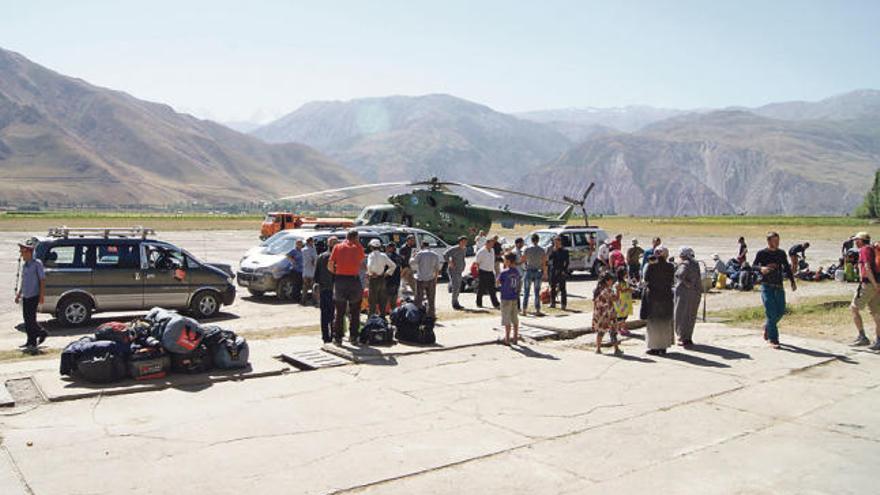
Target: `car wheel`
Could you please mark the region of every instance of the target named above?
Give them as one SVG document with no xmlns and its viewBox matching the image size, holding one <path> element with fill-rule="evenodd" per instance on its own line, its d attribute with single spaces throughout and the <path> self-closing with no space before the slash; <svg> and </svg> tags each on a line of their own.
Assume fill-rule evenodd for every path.
<svg viewBox="0 0 880 495">
<path fill-rule="evenodd" d="M 82 326 L 90 321 L 93 309 L 90 300 L 83 296 L 70 296 L 61 301 L 56 311 L 56 317 L 65 326 Z"/>
<path fill-rule="evenodd" d="M 278 281 L 276 291 L 276 295 L 279 300 L 287 301 L 293 299 L 293 288 L 294 286 L 292 278 L 288 277 L 285 277 Z"/>
<path fill-rule="evenodd" d="M 256 290 L 252 289 L 248 289 L 249 292 L 252 296 L 257 297 L 262 297 L 265 293 L 264 291 Z"/>
<path fill-rule="evenodd" d="M 219 312 L 221 305 L 219 295 L 212 291 L 204 291 L 196 295 L 191 304 L 191 312 L 199 319 L 206 319 L 214 316 Z"/>
</svg>

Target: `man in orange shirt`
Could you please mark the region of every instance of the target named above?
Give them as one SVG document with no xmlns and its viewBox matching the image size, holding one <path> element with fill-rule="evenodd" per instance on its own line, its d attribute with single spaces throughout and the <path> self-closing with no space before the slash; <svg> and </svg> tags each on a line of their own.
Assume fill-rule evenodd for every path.
<svg viewBox="0 0 880 495">
<path fill-rule="evenodd" d="M 343 332 L 343 319 L 348 309 L 349 316 L 349 340 L 353 345 L 357 345 L 358 337 L 360 309 L 363 295 L 363 289 L 359 275 L 366 256 L 363 248 L 360 243 L 357 231 L 352 230 L 347 233 L 345 241 L 336 245 L 333 250 L 328 261 L 328 270 L 335 275 L 333 294 L 335 307 L 334 340 L 337 345 L 341 345 Z"/>
</svg>

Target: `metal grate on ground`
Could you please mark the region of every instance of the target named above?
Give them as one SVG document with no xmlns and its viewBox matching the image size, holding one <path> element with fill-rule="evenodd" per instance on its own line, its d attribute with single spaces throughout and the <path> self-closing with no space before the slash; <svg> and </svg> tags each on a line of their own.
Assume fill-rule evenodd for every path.
<svg viewBox="0 0 880 495">
<path fill-rule="evenodd" d="M 352 362 L 322 350 L 305 350 L 281 354 L 281 359 L 290 364 L 302 370 L 313 370 L 341 366 L 349 364 Z"/>
</svg>

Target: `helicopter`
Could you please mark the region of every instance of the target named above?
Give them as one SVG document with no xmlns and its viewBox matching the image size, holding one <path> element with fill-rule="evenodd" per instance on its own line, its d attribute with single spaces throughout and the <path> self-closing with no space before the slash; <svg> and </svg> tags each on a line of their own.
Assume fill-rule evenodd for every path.
<svg viewBox="0 0 880 495">
<path fill-rule="evenodd" d="M 375 189 L 402 187 L 417 187 L 412 192 L 388 196 L 388 204 L 369 205 L 365 207 L 355 221 L 355 225 L 401 224 L 431 231 L 450 244 L 456 243 L 459 236 L 466 235 L 471 239 L 479 231 L 488 232 L 493 221 L 499 221 L 504 228 L 512 228 L 517 224 L 544 225 L 553 226 L 566 224 L 576 206 L 580 206 L 588 226 L 588 219 L 584 203 L 595 184 L 591 183 L 579 200 L 564 195 L 562 200 L 548 198 L 497 187 L 439 180 L 436 176 L 427 180 L 408 182 L 390 182 L 359 185 L 313 192 L 280 198 L 284 200 L 296 200 L 317 196 L 336 194 L 345 194 L 340 198 L 334 199 L 320 206 L 324 206 L 369 193 Z M 464 188 L 497 199 L 502 199 L 501 193 L 525 197 L 552 203 L 562 204 L 567 207 L 555 217 L 510 210 L 507 206 L 496 208 L 472 204 L 469 200 L 450 191 L 450 187 Z"/>
</svg>

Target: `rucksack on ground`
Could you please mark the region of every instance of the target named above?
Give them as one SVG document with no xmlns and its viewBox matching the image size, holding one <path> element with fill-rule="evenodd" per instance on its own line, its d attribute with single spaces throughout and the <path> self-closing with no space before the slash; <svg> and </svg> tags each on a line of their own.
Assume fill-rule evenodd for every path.
<svg viewBox="0 0 880 495">
<path fill-rule="evenodd" d="M 75 377 L 93 383 L 109 383 L 121 380 L 127 376 L 127 370 L 126 365 L 129 349 L 127 345 L 109 341 L 76 341 L 83 343 L 75 351 L 74 363 L 70 374 Z"/>
<path fill-rule="evenodd" d="M 112 321 L 110 322 L 104 323 L 97 327 L 95 334 L 96 339 L 99 340 L 113 341 L 125 344 L 130 344 L 135 338 L 135 332 L 128 324 L 116 321 Z"/>
<path fill-rule="evenodd" d="M 187 374 L 202 373 L 210 370 L 214 368 L 213 361 L 213 357 L 208 347 L 203 344 L 199 344 L 194 350 L 186 354 L 171 354 L 171 368 L 173 371 Z"/>
<path fill-rule="evenodd" d="M 197 321 L 191 318 L 182 316 L 178 314 L 175 314 L 165 322 L 161 329 L 161 335 L 157 335 L 153 332 L 153 336 L 160 340 L 164 348 L 169 352 L 173 354 L 187 354 L 193 352 L 201 343 L 203 336 L 203 330 Z"/>
<path fill-rule="evenodd" d="M 378 315 L 372 315 L 366 322 L 360 330 L 360 335 L 359 337 L 360 343 L 367 345 L 389 345 L 393 344 L 393 332 L 384 318 Z"/>
</svg>

